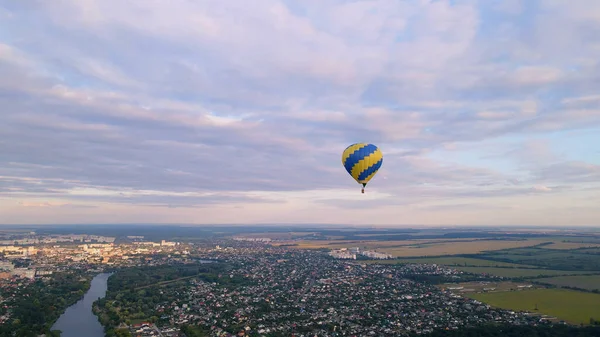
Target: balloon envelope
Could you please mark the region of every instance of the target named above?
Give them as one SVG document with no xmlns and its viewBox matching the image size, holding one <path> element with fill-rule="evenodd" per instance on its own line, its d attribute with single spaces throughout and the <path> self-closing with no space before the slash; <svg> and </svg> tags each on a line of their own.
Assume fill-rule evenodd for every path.
<svg viewBox="0 0 600 337">
<path fill-rule="evenodd" d="M 372 144 L 364 143 L 357 143 L 349 146 L 343 151 L 342 158 L 342 163 L 349 174 L 360 184 L 366 185 L 375 175 L 381 166 L 383 161 L 383 157 L 382 153 L 378 147 Z"/>
</svg>

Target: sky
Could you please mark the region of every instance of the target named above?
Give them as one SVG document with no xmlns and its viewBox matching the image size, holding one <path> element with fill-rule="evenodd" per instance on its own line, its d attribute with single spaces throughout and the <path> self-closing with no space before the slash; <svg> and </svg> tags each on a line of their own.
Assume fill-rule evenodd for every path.
<svg viewBox="0 0 600 337">
<path fill-rule="evenodd" d="M 478 225 L 600 226 L 600 1 L 596 0 L 179 0 L 52 0 L 0 0 L 0 224 L 173 223 L 206 224 L 344 224 L 376 226 Z M 383 165 L 363 193 L 341 164 L 342 150 L 357 141 L 376 144 L 384 155 Z"/>
</svg>

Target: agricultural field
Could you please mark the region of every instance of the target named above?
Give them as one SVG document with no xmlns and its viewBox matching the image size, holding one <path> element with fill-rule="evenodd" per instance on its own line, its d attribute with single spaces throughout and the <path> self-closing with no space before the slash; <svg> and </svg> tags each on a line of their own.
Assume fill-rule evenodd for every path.
<svg viewBox="0 0 600 337">
<path fill-rule="evenodd" d="M 525 238 L 509 238 L 500 236 L 496 239 L 488 239 L 479 237 L 429 238 L 397 240 L 391 238 L 398 233 L 372 232 L 355 232 L 353 240 L 312 240 L 311 238 L 273 242 L 274 245 L 285 245 L 291 248 L 306 249 L 335 249 L 357 247 L 363 250 L 373 250 L 390 254 L 396 258 L 392 260 L 361 260 L 360 263 L 390 264 L 407 263 L 422 263 L 446 265 L 471 273 L 492 275 L 510 278 L 535 278 L 578 275 L 600 273 L 600 242 L 597 236 L 569 235 L 561 236 L 557 234 Z M 584 285 L 581 289 L 589 289 L 590 285 Z M 563 278 L 554 280 L 558 283 Z M 376 235 L 380 239 L 373 239 Z M 389 235 L 390 239 L 383 239 Z"/>
<path fill-rule="evenodd" d="M 435 243 L 419 245 L 396 247 L 389 247 L 381 248 L 380 251 L 396 257 L 418 257 L 437 256 L 467 254 L 476 254 L 488 251 L 502 250 L 534 246 L 546 242 L 542 240 L 477 240 L 457 243 L 449 242 Z"/>
<path fill-rule="evenodd" d="M 492 292 L 515 291 L 522 289 L 519 287 L 530 287 L 527 289 L 545 288 L 544 286 L 540 286 L 527 283 L 519 283 L 507 281 L 499 282 L 488 282 L 478 281 L 478 282 L 450 283 L 443 284 L 436 286 L 443 290 L 448 290 L 454 293 L 459 294 L 469 293 L 484 292 Z"/>
<path fill-rule="evenodd" d="M 319 249 L 321 248 L 334 249 L 358 247 L 362 249 L 369 249 L 369 250 L 385 248 L 391 248 L 426 245 L 437 245 L 443 243 L 453 244 L 456 242 L 472 242 L 476 239 L 437 239 L 415 240 L 384 240 L 380 241 L 374 240 L 366 240 L 310 240 L 284 241 L 272 243 L 275 246 L 280 246 L 285 245 L 291 248 L 310 249 Z"/>
<path fill-rule="evenodd" d="M 396 233 L 373 233 L 371 234 L 355 234 L 355 236 L 359 237 L 363 237 L 367 238 L 367 239 L 371 237 L 386 236 L 399 235 Z"/>
<path fill-rule="evenodd" d="M 564 287 L 572 287 L 589 290 L 600 290 L 600 275 L 588 275 L 584 276 L 583 275 L 579 276 L 562 276 L 549 278 L 545 278 L 536 280 L 536 281 L 557 286 Z"/>
<path fill-rule="evenodd" d="M 575 275 L 594 273 L 590 271 L 570 271 L 558 270 L 538 269 L 516 268 L 506 268 L 484 267 L 465 267 L 457 266 L 456 269 L 461 270 L 465 272 L 479 274 L 486 274 L 503 277 L 514 278 L 531 278 L 543 276 Z"/>
<path fill-rule="evenodd" d="M 356 241 L 348 240 L 349 241 L 343 240 L 301 240 L 297 241 L 283 241 L 271 243 L 274 246 L 287 246 L 288 248 L 307 249 L 321 249 L 325 248 L 330 249 L 336 249 L 343 248 L 356 247 L 358 243 Z"/>
<path fill-rule="evenodd" d="M 540 248 L 547 249 L 551 249 L 568 250 L 586 248 L 600 248 L 600 244 L 596 243 L 578 242 L 566 242 L 559 241 L 555 242 L 551 243 L 553 244 L 546 245 Z"/>
<path fill-rule="evenodd" d="M 553 235 L 543 236 L 547 241 L 560 242 L 584 243 L 595 243 L 600 244 L 600 233 L 596 233 L 595 235 Z"/>
<path fill-rule="evenodd" d="M 589 254 L 593 254 L 600 255 L 600 248 L 585 248 L 575 251 L 578 253 Z"/>
<path fill-rule="evenodd" d="M 403 264 L 408 263 L 431 264 L 436 264 L 449 266 L 478 267 L 497 267 L 520 268 L 536 268 L 538 267 L 510 263 L 493 261 L 481 259 L 456 256 L 449 256 L 447 257 L 417 258 L 404 258 L 389 260 L 369 260 L 368 263 L 379 264 Z"/>
<path fill-rule="evenodd" d="M 464 295 L 496 307 L 518 311 L 525 311 L 550 315 L 566 321 L 573 324 L 589 324 L 591 318 L 599 319 L 600 315 L 600 294 L 587 293 L 563 289 L 534 289 L 532 290 L 525 290 L 498 292 L 478 293 L 469 293 Z"/>
<path fill-rule="evenodd" d="M 522 249 L 516 249 L 491 252 L 481 254 L 481 258 L 486 259 L 505 262 L 521 264 L 533 265 L 545 268 L 552 269 L 569 270 L 600 271 L 600 259 L 598 255 L 583 253 L 579 250 L 555 250 L 539 248 L 524 248 Z"/>
<path fill-rule="evenodd" d="M 317 234 L 317 232 L 265 232 L 263 233 L 240 233 L 232 236 L 232 237 L 255 238 L 268 238 L 276 240 L 291 240 L 297 238 L 308 237 L 313 236 Z"/>
</svg>

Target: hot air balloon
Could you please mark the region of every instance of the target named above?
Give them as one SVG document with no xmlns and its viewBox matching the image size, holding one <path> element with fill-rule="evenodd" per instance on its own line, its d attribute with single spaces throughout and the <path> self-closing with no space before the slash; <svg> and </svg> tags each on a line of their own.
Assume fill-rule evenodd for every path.
<svg viewBox="0 0 600 337">
<path fill-rule="evenodd" d="M 382 153 L 378 147 L 372 144 L 364 143 L 356 143 L 349 146 L 343 151 L 342 158 L 342 163 L 347 171 L 357 182 L 363 186 L 361 192 L 364 193 L 364 188 L 377 172 L 381 166 L 383 161 L 383 157 Z"/>
</svg>

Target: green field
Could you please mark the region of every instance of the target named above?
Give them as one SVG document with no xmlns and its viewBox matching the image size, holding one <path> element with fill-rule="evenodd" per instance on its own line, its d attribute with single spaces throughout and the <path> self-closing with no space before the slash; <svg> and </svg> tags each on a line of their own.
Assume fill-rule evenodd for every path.
<svg viewBox="0 0 600 337">
<path fill-rule="evenodd" d="M 569 275 L 573 275 L 594 273 L 595 272 L 575 271 L 551 270 L 544 269 L 522 268 L 506 268 L 484 267 L 463 267 L 457 266 L 456 269 L 471 273 L 479 274 L 484 273 L 496 276 L 507 277 L 531 277 L 548 276 Z"/>
<path fill-rule="evenodd" d="M 600 271 L 600 256 L 596 255 L 583 253 L 579 250 L 558 250 L 539 248 L 518 248 L 516 249 L 509 249 L 481 254 L 482 258 L 504 262 L 531 265 L 553 269 L 581 271 Z"/>
<path fill-rule="evenodd" d="M 536 281 L 558 286 L 563 286 L 574 287 L 589 290 L 600 290 L 600 275 L 591 275 L 587 276 L 564 276 L 549 278 L 545 278 L 537 280 Z"/>
<path fill-rule="evenodd" d="M 559 242 L 563 242 L 584 243 L 600 243 L 600 237 L 596 236 L 579 236 L 561 235 L 557 235 L 555 236 L 552 235 L 548 236 L 544 236 L 543 239 L 548 241 Z"/>
<path fill-rule="evenodd" d="M 574 324 L 589 324 L 590 318 L 600 319 L 600 295 L 591 293 L 587 293 L 562 289 L 536 289 L 534 290 L 528 290 L 488 293 L 473 293 L 466 295 L 472 298 L 496 307 L 518 311 L 523 311 L 536 312 L 553 316 Z M 534 310 L 537 304 L 538 311 Z"/>
<path fill-rule="evenodd" d="M 460 266 L 483 267 L 504 267 L 537 268 L 537 267 L 504 262 L 493 261 L 481 259 L 461 257 L 454 257 L 450 256 L 448 257 L 426 258 L 405 258 L 390 260 L 380 260 L 368 261 L 368 263 L 387 264 L 421 263 L 424 264 L 435 264 L 451 266 Z"/>
<path fill-rule="evenodd" d="M 514 291 L 519 290 L 518 286 L 531 286 L 527 289 L 538 289 L 536 288 L 546 289 L 546 286 L 541 285 L 537 285 L 525 282 L 516 282 L 508 281 L 490 282 L 488 281 L 484 282 L 478 281 L 473 282 L 447 283 L 437 285 L 438 288 L 448 290 L 459 290 L 455 293 L 464 295 L 466 293 L 495 292 L 510 291 Z M 464 289 L 453 289 L 451 288 L 461 287 Z"/>
</svg>

